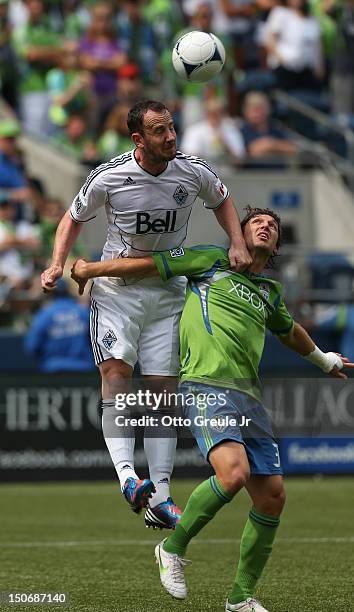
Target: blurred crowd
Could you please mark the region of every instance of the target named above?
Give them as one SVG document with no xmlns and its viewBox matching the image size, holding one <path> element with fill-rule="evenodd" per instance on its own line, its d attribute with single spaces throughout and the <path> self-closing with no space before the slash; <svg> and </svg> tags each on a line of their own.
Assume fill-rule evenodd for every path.
<svg viewBox="0 0 354 612">
<path fill-rule="evenodd" d="M 173 113 L 179 135 L 191 153 L 198 153 L 191 144 L 195 134 L 203 134 L 203 144 L 209 144 L 214 159 L 228 157 L 235 163 L 242 163 L 245 157 L 258 157 L 279 151 L 277 137 L 284 141 L 286 136 L 273 126 L 268 130 L 257 116 L 265 113 L 266 101 L 254 97 L 245 104 L 245 98 L 249 92 L 271 92 L 274 88 L 307 95 L 307 99 L 323 108 L 323 96 L 338 122 L 352 124 L 354 111 L 354 0 L 111 0 L 0 0 L 1 37 L 0 42 L 0 80 L 2 96 L 17 114 L 25 130 L 53 142 L 78 160 L 93 164 L 125 151 L 130 147 L 125 118 L 128 109 L 138 98 L 151 97 L 164 99 Z M 213 31 L 223 41 L 227 54 L 227 62 L 222 74 L 209 85 L 186 83 L 177 78 L 171 64 L 171 49 L 178 36 L 189 30 Z M 251 146 L 260 129 L 264 139 L 260 146 Z M 294 154 L 294 147 L 282 144 L 281 153 Z M 264 110 L 255 112 L 256 104 Z"/>
<path fill-rule="evenodd" d="M 132 144 L 127 130 L 126 119 L 129 108 L 140 98 L 162 99 L 173 112 L 180 148 L 185 153 L 206 157 L 221 172 L 229 172 L 235 167 L 258 168 L 281 168 L 303 154 L 299 142 L 284 124 L 284 118 L 271 95 L 275 89 L 283 90 L 327 112 L 341 125 L 354 126 L 354 0 L 110 0 L 0 0 L 0 94 L 13 117 L 0 122 L 0 326 L 19 319 L 40 301 L 39 273 L 45 266 L 50 256 L 57 224 L 68 204 L 48 195 L 40 182 L 28 173 L 17 141 L 22 131 L 51 144 L 76 161 L 93 166 L 132 149 Z M 184 33 L 192 30 L 214 32 L 224 43 L 227 59 L 224 70 L 208 84 L 196 84 L 179 79 L 172 68 L 171 51 L 176 40 Z M 84 245 L 79 242 L 73 254 L 85 255 Z"/>
</svg>

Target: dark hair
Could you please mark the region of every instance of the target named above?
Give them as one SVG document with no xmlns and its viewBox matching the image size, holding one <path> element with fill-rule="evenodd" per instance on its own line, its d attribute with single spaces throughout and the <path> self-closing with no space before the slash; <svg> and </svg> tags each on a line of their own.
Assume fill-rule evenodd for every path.
<svg viewBox="0 0 354 612">
<path fill-rule="evenodd" d="M 276 221 L 278 228 L 278 237 L 276 245 L 277 250 L 281 245 L 282 231 L 281 224 L 281 220 L 279 216 L 272 210 L 268 208 L 253 207 L 249 205 L 243 209 L 247 212 L 245 216 L 241 222 L 241 228 L 243 232 L 246 225 L 252 218 L 262 215 L 268 215 L 272 217 Z M 269 258 L 267 266 L 269 265 L 270 267 L 274 265 L 274 259 L 275 255 L 273 255 Z"/>
<path fill-rule="evenodd" d="M 310 13 L 310 8 L 308 0 L 302 0 L 302 7 L 301 5 L 298 9 L 300 13 L 304 16 L 308 16 Z M 288 2 L 287 3 L 288 5 Z"/>
<path fill-rule="evenodd" d="M 130 110 L 128 114 L 127 121 L 127 125 L 131 136 L 135 131 L 143 135 L 144 115 L 150 110 L 157 113 L 161 113 L 169 109 L 161 102 L 153 100 L 138 101 Z"/>
</svg>

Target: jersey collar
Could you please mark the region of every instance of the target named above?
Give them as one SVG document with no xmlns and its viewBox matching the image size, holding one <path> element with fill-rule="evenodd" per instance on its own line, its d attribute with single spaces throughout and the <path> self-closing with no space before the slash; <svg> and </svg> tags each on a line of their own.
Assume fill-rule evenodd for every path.
<svg viewBox="0 0 354 612">
<path fill-rule="evenodd" d="M 169 168 L 169 162 L 167 162 L 167 165 L 165 169 L 157 175 L 155 175 L 149 172 L 142 167 L 137 160 L 135 156 L 135 153 L 136 149 L 134 149 L 133 152 L 133 156 L 132 156 L 135 163 L 139 170 L 144 173 L 153 178 L 157 179 L 164 175 L 168 170 Z"/>
</svg>

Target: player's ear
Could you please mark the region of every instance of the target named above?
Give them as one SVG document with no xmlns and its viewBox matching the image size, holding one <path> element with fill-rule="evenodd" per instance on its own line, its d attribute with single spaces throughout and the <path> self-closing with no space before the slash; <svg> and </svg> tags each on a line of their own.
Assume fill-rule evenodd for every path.
<svg viewBox="0 0 354 612">
<path fill-rule="evenodd" d="M 140 133 L 136 132 L 134 132 L 131 137 L 134 143 L 137 148 L 141 148 L 143 145 L 143 137 Z"/>
</svg>

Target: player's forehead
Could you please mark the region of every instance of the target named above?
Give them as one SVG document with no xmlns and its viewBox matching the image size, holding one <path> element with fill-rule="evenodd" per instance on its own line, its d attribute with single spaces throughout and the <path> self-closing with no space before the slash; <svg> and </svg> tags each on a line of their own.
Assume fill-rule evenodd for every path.
<svg viewBox="0 0 354 612">
<path fill-rule="evenodd" d="M 157 112 L 149 109 L 145 114 L 143 122 L 144 128 L 151 131 L 161 126 L 164 127 L 174 123 L 170 112 L 166 109 L 160 112 Z"/>
<path fill-rule="evenodd" d="M 263 222 L 267 222 L 273 225 L 278 229 L 278 224 L 277 222 L 272 215 L 266 214 L 258 214 L 254 216 L 249 220 L 249 223 L 254 224 L 262 223 Z"/>
</svg>

